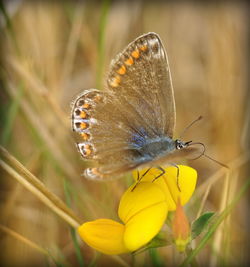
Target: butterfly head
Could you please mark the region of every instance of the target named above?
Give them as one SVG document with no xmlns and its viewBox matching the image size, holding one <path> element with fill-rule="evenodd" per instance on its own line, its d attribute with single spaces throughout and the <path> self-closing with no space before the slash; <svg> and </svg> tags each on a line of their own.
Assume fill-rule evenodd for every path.
<svg viewBox="0 0 250 267">
<path fill-rule="evenodd" d="M 187 142 L 182 141 L 179 139 L 177 139 L 174 141 L 175 145 L 175 149 L 178 151 L 182 152 L 182 156 L 184 157 L 188 155 L 192 155 L 199 153 L 198 154 L 198 156 L 194 156 L 193 158 L 189 158 L 189 156 L 187 157 L 190 159 L 197 159 L 204 155 L 205 153 L 206 148 L 204 144 L 200 142 L 187 141 Z M 201 146 L 202 150 L 200 150 L 196 145 Z"/>
<path fill-rule="evenodd" d="M 179 150 L 185 148 L 186 148 L 192 144 L 192 141 L 184 142 L 178 139 L 176 139 L 175 142 L 175 146 L 177 150 Z"/>
</svg>

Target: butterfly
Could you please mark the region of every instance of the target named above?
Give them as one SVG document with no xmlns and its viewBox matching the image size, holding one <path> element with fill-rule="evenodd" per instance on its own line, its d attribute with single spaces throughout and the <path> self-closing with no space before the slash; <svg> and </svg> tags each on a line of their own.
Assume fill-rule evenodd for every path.
<svg viewBox="0 0 250 267">
<path fill-rule="evenodd" d="M 173 136 L 176 120 L 176 112 L 174 94 L 167 55 L 161 40 L 156 33 L 150 32 L 137 38 L 115 57 L 111 64 L 107 79 L 107 83 L 104 90 L 90 89 L 84 91 L 74 100 L 72 111 L 72 129 L 79 134 L 81 139 L 77 146 L 82 158 L 94 161 L 94 167 L 85 169 L 84 177 L 95 180 L 102 180 L 115 178 L 137 168 L 158 166 L 172 161 L 177 158 L 183 157 L 190 152 L 192 141 L 184 142 L 178 139 L 174 140 Z"/>
</svg>

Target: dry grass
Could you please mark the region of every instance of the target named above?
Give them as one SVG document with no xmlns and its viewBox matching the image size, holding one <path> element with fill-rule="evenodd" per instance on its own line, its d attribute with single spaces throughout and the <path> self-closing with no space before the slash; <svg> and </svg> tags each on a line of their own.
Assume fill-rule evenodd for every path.
<svg viewBox="0 0 250 267">
<path fill-rule="evenodd" d="M 11 165 L 8 158 L 1 156 L 1 229 L 2 262 L 7 266 L 25 266 L 35 264 L 42 266 L 46 264 L 72 266 L 81 265 L 81 261 L 74 238 L 74 232 L 71 236 L 68 224 L 76 226 L 81 218 L 82 222 L 102 217 L 117 218 L 116 212 L 121 194 L 127 187 L 129 178 L 107 183 L 97 183 L 84 180 L 80 175 L 85 166 L 75 147 L 70 124 L 70 103 L 82 89 L 95 87 L 105 76 L 103 70 L 107 71 L 110 60 L 133 39 L 143 33 L 150 31 L 157 32 L 162 38 L 168 53 L 175 92 L 177 111 L 176 137 L 187 124 L 200 115 L 205 119 L 190 130 L 184 138 L 204 142 L 207 147 L 208 154 L 225 163 L 229 163 L 231 168 L 228 172 L 205 158 L 188 163 L 199 172 L 199 182 L 196 194 L 188 206 L 188 215 L 191 221 L 204 211 L 223 211 L 237 193 L 249 175 L 245 168 L 249 162 L 249 154 L 247 150 L 249 126 L 249 107 L 247 85 L 247 38 L 248 16 L 246 3 L 232 3 L 199 5 L 194 2 L 175 4 L 166 4 L 162 1 L 156 2 L 113 2 L 108 6 L 106 23 L 101 5 L 89 2 L 82 4 L 64 1 L 60 3 L 21 1 L 15 10 L 10 0 L 7 11 L 9 24 L 2 15 L 1 50 L 1 143 L 23 166 L 23 173 L 15 164 Z M 245 195 L 227 218 L 204 249 L 195 257 L 198 265 L 222 266 L 243 265 L 249 261 L 249 229 L 249 215 L 247 199 Z M 13 178 L 27 179 L 27 169 L 34 179 L 39 179 L 50 197 L 56 196 L 69 204 L 70 208 L 60 206 L 64 213 L 75 220 L 75 224 L 55 215 L 48 206 L 44 205 L 31 190 L 19 185 Z M 178 265 L 183 258 L 169 247 L 165 247 L 151 253 L 145 252 L 136 256 L 133 260 L 134 266 L 146 266 L 146 263 L 157 266 L 169 266 Z M 82 257 L 85 265 L 132 265 L 131 256 L 113 257 L 99 255 L 80 241 Z"/>
</svg>

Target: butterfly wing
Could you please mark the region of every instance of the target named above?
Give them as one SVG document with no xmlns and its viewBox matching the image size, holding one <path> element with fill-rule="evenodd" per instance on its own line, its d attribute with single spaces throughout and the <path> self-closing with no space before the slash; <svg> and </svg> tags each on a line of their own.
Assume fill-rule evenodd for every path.
<svg viewBox="0 0 250 267">
<path fill-rule="evenodd" d="M 105 179 L 122 174 L 152 160 L 146 156 L 139 153 L 136 145 L 141 144 L 147 139 L 152 139 L 166 135 L 172 138 L 175 121 L 175 105 L 171 80 L 166 53 L 159 37 L 153 33 L 149 33 L 138 38 L 127 47 L 123 52 L 119 54 L 111 64 L 110 71 L 107 80 L 107 88 L 103 91 L 99 91 L 95 89 L 87 90 L 76 99 L 73 106 L 72 115 L 72 124 L 73 130 L 79 133 L 83 139 L 77 146 L 83 158 L 95 160 L 97 166 L 94 168 L 89 168 L 85 170 L 85 177 L 93 179 Z"/>
<path fill-rule="evenodd" d="M 118 99 L 111 94 L 94 89 L 90 89 L 85 91 L 77 97 L 73 104 L 72 115 L 72 129 L 80 135 L 81 139 L 77 146 L 80 153 L 85 160 L 93 160 L 97 166 L 94 168 L 89 168 L 85 170 L 84 174 L 86 178 L 98 180 L 112 178 L 135 168 L 144 161 L 140 158 L 139 159 L 136 149 L 132 148 L 130 140 L 135 132 L 139 135 L 143 136 L 144 133 L 141 133 L 134 128 L 135 120 L 129 122 L 129 119 L 121 108 Z"/>
<path fill-rule="evenodd" d="M 166 52 L 159 36 L 154 33 L 149 33 L 141 36 L 131 43 L 127 47 L 122 53 L 118 54 L 111 64 L 111 69 L 107 79 L 108 83 L 108 90 L 112 92 L 120 99 L 122 104 L 126 104 L 126 107 L 131 106 L 135 114 L 143 117 L 158 135 L 166 135 L 172 138 L 175 125 L 176 117 L 174 96 L 169 66 Z"/>
</svg>

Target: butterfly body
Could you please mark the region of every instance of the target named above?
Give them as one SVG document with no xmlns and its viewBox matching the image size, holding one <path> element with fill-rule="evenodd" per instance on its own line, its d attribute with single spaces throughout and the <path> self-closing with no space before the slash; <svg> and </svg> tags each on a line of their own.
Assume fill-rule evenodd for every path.
<svg viewBox="0 0 250 267">
<path fill-rule="evenodd" d="M 136 149 L 139 155 L 152 161 L 152 160 L 163 157 L 170 153 L 176 149 L 175 142 L 174 140 L 166 136 L 164 137 L 157 137 L 157 138 L 141 140 L 138 143 L 138 138 L 135 142 L 131 143 L 131 147 Z"/>
<path fill-rule="evenodd" d="M 84 173 L 85 178 L 100 180 L 115 178 L 136 168 L 147 165 L 151 166 L 161 163 L 167 163 L 171 159 L 178 155 L 180 151 L 185 152 L 185 143 L 181 142 L 182 146 L 178 146 L 177 140 L 173 140 L 173 135 L 175 124 L 175 103 L 170 72 L 166 52 L 158 35 L 154 33 L 148 33 L 137 38 L 131 43 L 112 61 L 105 90 L 90 89 L 85 91 L 77 97 L 73 104 L 72 117 L 72 129 L 83 137 L 77 146 L 82 158 L 95 161 L 96 167 L 86 169 Z"/>
</svg>

